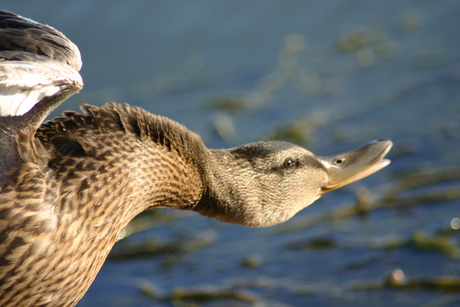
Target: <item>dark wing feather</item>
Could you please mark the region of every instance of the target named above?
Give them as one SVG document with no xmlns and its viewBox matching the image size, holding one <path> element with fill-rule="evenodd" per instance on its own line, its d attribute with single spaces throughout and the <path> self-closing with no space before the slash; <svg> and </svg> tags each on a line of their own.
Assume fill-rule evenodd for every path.
<svg viewBox="0 0 460 307">
<path fill-rule="evenodd" d="M 31 20 L 7 11 L 0 10 L 0 181 L 6 179 L 8 171 L 21 163 L 21 157 L 27 148 L 22 141 L 19 149 L 17 142 L 19 133 L 31 136 L 43 121 L 56 107 L 83 87 L 83 83 L 79 71 L 82 64 L 79 50 L 65 35 L 51 27 Z M 34 147 L 31 142 L 30 148 Z M 20 148 L 22 153 L 17 152 Z"/>
</svg>

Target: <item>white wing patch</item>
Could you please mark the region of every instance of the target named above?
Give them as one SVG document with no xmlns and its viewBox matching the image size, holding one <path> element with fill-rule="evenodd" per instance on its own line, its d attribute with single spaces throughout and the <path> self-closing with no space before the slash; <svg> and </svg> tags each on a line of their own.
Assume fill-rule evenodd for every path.
<svg viewBox="0 0 460 307">
<path fill-rule="evenodd" d="M 71 67 L 63 63 L 49 59 L 47 61 L 39 62 L 4 61 L 0 62 L 0 116 L 21 116 L 29 111 L 40 101 L 46 97 L 50 97 L 58 93 L 64 88 L 74 86 L 76 83 L 82 85 L 81 75 Z"/>
<path fill-rule="evenodd" d="M 59 91 L 59 86 L 49 86 L 37 85 L 34 87 L 29 89 L 16 86 L 12 86 L 4 88 L 0 87 L 0 116 L 19 116 L 23 115 L 32 109 L 35 105 L 38 102 L 45 97 L 51 96 L 55 94 Z"/>
</svg>

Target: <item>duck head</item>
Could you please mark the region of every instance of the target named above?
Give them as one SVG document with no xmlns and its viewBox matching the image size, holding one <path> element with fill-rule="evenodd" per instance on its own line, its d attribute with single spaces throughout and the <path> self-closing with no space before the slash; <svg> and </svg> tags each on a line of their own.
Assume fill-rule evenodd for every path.
<svg viewBox="0 0 460 307">
<path fill-rule="evenodd" d="M 274 225 L 284 222 L 328 192 L 349 184 L 368 176 L 388 165 L 390 161 L 384 158 L 392 146 L 392 142 L 388 140 L 378 140 L 370 143 L 358 149 L 337 155 L 325 157 L 317 156 L 302 147 L 286 142 L 256 142 L 225 150 L 211 150 L 211 156 L 208 161 L 208 180 L 203 198 L 193 209 L 203 215 L 215 218 L 222 221 L 253 227 L 265 227 Z"/>
</svg>

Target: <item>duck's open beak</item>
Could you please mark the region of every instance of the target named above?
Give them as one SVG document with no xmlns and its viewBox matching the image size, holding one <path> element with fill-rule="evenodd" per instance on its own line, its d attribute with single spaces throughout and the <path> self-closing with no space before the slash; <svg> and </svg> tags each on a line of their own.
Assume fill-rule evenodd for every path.
<svg viewBox="0 0 460 307">
<path fill-rule="evenodd" d="M 328 174 L 329 180 L 327 185 L 321 188 L 320 194 L 323 194 L 354 182 L 366 177 L 374 173 L 390 164 L 390 160 L 384 158 L 391 148 L 393 144 L 390 140 L 378 140 L 370 143 L 362 147 L 352 151 L 337 155 L 328 157 L 318 157 L 325 167 Z"/>
</svg>

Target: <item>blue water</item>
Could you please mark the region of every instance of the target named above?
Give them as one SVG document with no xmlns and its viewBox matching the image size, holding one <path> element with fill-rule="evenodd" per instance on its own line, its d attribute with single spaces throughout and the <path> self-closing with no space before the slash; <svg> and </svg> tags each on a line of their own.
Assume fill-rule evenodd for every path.
<svg viewBox="0 0 460 307">
<path fill-rule="evenodd" d="M 91 288 L 78 306 L 173 306 L 172 302 L 160 302 L 142 294 L 138 286 L 149 283 L 162 293 L 167 293 L 174 288 L 207 285 L 222 286 L 242 280 L 246 282 L 242 287 L 257 294 L 258 306 L 430 306 L 460 306 L 460 295 L 438 291 L 381 289 L 372 291 L 349 290 L 351 284 L 367 281 L 379 282 L 395 268 L 402 268 L 409 278 L 460 275 L 459 260 L 437 252 L 421 252 L 409 246 L 390 251 L 369 247 L 392 238 L 407 238 L 417 231 L 431 233 L 448 226 L 452 219 L 460 216 L 459 199 L 423 204 L 415 204 L 403 212 L 391 209 L 377 210 L 364 219 L 355 216 L 291 232 L 279 232 L 284 227 L 301 223 L 305 218 L 330 211 L 355 199 L 355 190 L 364 186 L 375 195 L 382 195 L 402 172 L 458 167 L 460 151 L 460 40 L 458 35 L 460 2 L 419 0 L 405 1 L 209 1 L 64 1 L 60 0 L 32 1 L 2 0 L 2 7 L 60 29 L 79 46 L 83 60 L 84 90 L 64 104 L 54 115 L 66 109 L 77 109 L 81 103 L 101 104 L 108 101 L 126 102 L 175 119 L 201 135 L 210 148 L 228 147 L 261 139 L 278 126 L 297 120 L 305 122 L 312 132 L 308 148 L 319 155 L 329 155 L 352 149 L 374 139 L 389 138 L 395 142 L 390 166 L 369 178 L 344 189 L 330 193 L 283 225 L 266 229 L 253 229 L 219 223 L 196 215 L 182 217 L 169 224 L 141 232 L 124 240 L 140 241 L 150 237 L 166 240 L 186 233 L 192 237 L 209 234 L 213 244 L 194 252 L 185 253 L 176 264 L 165 267 L 166 255 L 145 259 L 107 261 Z M 330 238 L 337 244 L 333 247 L 319 250 L 286 248 L 288 244 L 323 237 Z M 208 106 L 223 98 L 241 103 L 248 108 L 234 113 Z M 255 268 L 240 266 L 241 260 L 255 257 L 261 264 Z M 272 287 L 249 286 L 249 282 L 262 278 L 271 281 Z M 221 137 L 214 127 L 228 120 L 230 127 Z M 253 303 L 231 301 L 230 306 L 257 306 Z M 440 189 L 449 184 L 460 188 L 458 180 L 437 185 Z M 202 306 L 223 306 L 226 301 L 219 301 Z M 365 263 L 352 269 L 347 267 L 356 262 Z M 428 184 L 421 192 L 433 187 Z"/>
</svg>

